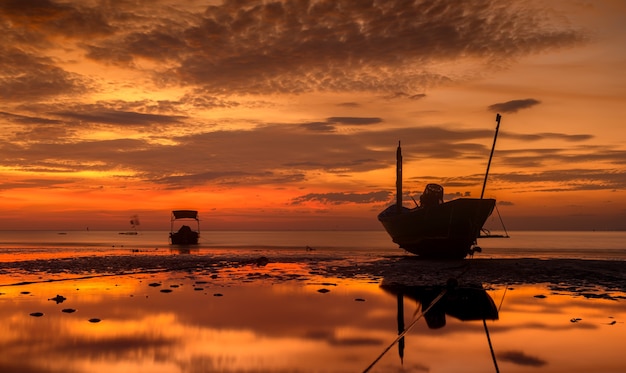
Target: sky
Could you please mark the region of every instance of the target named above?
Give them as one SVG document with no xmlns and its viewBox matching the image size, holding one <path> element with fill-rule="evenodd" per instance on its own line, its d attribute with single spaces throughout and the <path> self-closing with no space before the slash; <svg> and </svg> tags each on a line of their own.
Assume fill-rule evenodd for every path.
<svg viewBox="0 0 626 373">
<path fill-rule="evenodd" d="M 496 126 L 496 112 L 502 116 L 484 197 L 497 199 L 497 210 L 507 230 L 553 229 L 557 230 L 626 229 L 626 104 L 626 2 L 619 0 L 506 1 L 494 0 L 358 0 L 208 1 L 192 0 L 3 0 L 0 4 L 0 203 L 0 229 L 104 230 L 128 229 L 130 217 L 138 215 L 143 230 L 169 229 L 171 209 L 198 209 L 203 230 L 383 229 L 375 216 L 395 200 L 395 150 L 402 143 L 405 205 L 412 207 L 428 182 L 444 186 L 447 199 L 480 196 Z M 487 224 L 498 230 L 501 221 L 495 213 Z"/>
</svg>

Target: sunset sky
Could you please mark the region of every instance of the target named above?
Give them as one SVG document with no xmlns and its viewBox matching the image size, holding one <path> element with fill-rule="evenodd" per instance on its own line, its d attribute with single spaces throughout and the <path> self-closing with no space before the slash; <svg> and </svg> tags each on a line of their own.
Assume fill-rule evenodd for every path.
<svg viewBox="0 0 626 373">
<path fill-rule="evenodd" d="M 0 125 L 0 229 L 128 229 L 130 216 L 139 215 L 143 229 L 169 229 L 170 209 L 199 209 L 204 229 L 382 229 L 375 216 L 395 199 L 395 148 L 400 140 L 403 148 L 405 204 L 411 206 L 429 182 L 443 185 L 448 199 L 460 196 L 479 197 L 496 126 L 496 112 L 503 116 L 485 197 L 496 198 L 506 229 L 626 229 L 626 2 L 619 0 L 506 1 L 304 0 L 266 1 L 134 0 L 4 0 L 0 2 Z"/>
</svg>

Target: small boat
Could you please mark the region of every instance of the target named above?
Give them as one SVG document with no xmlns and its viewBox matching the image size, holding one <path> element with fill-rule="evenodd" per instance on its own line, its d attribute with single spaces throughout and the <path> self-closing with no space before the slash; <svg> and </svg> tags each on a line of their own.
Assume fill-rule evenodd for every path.
<svg viewBox="0 0 626 373">
<path fill-rule="evenodd" d="M 439 259 L 462 259 L 469 255 L 482 250 L 478 247 L 473 247 L 481 233 L 484 224 L 493 211 L 496 203 L 495 199 L 483 199 L 484 190 L 496 140 L 501 117 L 498 113 L 496 120 L 498 124 L 490 157 L 482 193 L 480 198 L 460 198 L 444 202 L 444 188 L 437 184 L 428 184 L 420 198 L 420 203 L 415 208 L 408 208 L 402 205 L 402 154 L 399 142 L 396 154 L 396 203 L 388 207 L 378 215 L 378 219 L 392 239 L 400 248 L 424 258 Z"/>
<path fill-rule="evenodd" d="M 199 223 L 198 212 L 194 210 L 173 210 L 171 216 L 171 231 L 169 237 L 171 245 L 193 245 L 198 244 L 199 234 L 200 230 Z M 194 230 L 188 225 L 184 224 L 179 227 L 177 231 L 174 230 L 176 223 L 182 220 L 183 222 L 192 221 L 196 221 L 196 229 Z"/>
<path fill-rule="evenodd" d="M 132 215 L 130 219 L 130 223 L 131 227 L 133 230 L 131 231 L 119 232 L 120 235 L 138 235 L 138 233 L 137 228 L 140 224 L 139 220 L 138 215 Z"/>
</svg>

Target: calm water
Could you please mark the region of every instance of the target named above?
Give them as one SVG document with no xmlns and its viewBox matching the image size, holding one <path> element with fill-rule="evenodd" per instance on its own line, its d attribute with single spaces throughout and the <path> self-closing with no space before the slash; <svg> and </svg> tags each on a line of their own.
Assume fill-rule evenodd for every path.
<svg viewBox="0 0 626 373">
<path fill-rule="evenodd" d="M 370 372 L 496 372 L 496 364 L 500 372 L 624 372 L 623 344 L 626 340 L 626 294 L 611 293 L 611 299 L 589 298 L 565 291 L 554 292 L 542 285 L 525 285 L 508 288 L 484 283 L 488 295 L 500 309 L 498 320 L 462 321 L 447 314 L 443 328 L 430 329 L 421 313 L 426 307 L 407 295 L 399 297 L 380 286 L 385 282 L 320 277 L 310 273 L 304 264 L 271 263 L 265 267 L 245 267 L 191 272 L 140 273 L 49 282 L 45 281 L 15 286 L 20 274 L 0 273 L 0 372 L 134 372 L 192 373 L 207 372 L 362 372 L 381 356 Z M 133 237 L 113 232 L 0 232 L 1 261 L 80 255 L 99 255 L 144 250 L 175 256 L 167 244 L 167 232 L 145 232 Z M 308 245 L 320 251 L 342 251 L 351 255 L 383 255 L 400 253 L 381 232 L 206 232 L 196 253 L 209 253 L 214 250 L 229 251 L 261 250 L 265 253 L 301 251 Z M 625 232 L 511 232 L 511 238 L 479 241 L 485 257 L 567 257 L 624 259 L 626 243 Z M 400 310 L 405 327 L 417 320 L 400 347 L 396 341 Z M 303 274 L 299 280 L 275 281 L 275 275 Z M 60 303 L 50 299 L 58 295 L 67 298 Z M 43 316 L 30 316 L 37 311 Z"/>
<path fill-rule="evenodd" d="M 307 246 L 323 251 L 337 251 L 349 253 L 392 254 L 404 253 L 390 239 L 386 233 L 382 231 L 202 231 L 199 244 L 193 247 L 200 252 L 237 249 L 296 251 L 304 250 Z M 509 233 L 510 238 L 480 238 L 478 244 L 484 251 L 478 256 L 499 258 L 532 257 L 538 258 L 565 257 L 593 259 L 626 259 L 626 231 L 596 231 L 574 232 L 548 231 L 518 231 Z M 168 232 L 160 231 L 144 231 L 134 235 L 126 235 L 111 231 L 0 231 L 0 253 L 43 253 L 53 251 L 82 251 L 93 254 L 126 251 L 134 249 L 147 250 L 169 250 Z"/>
</svg>

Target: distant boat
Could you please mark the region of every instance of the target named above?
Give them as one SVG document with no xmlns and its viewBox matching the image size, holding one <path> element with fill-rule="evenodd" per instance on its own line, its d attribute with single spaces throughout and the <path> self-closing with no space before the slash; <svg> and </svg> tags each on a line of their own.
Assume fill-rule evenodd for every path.
<svg viewBox="0 0 626 373">
<path fill-rule="evenodd" d="M 131 215 L 130 222 L 131 228 L 133 229 L 132 231 L 120 232 L 118 233 L 121 235 L 137 235 L 138 233 L 137 228 L 140 224 L 139 220 L 138 215 L 133 215 L 132 217 Z"/>
<path fill-rule="evenodd" d="M 481 198 L 461 198 L 443 202 L 444 188 L 437 184 L 428 184 L 420 198 L 420 202 L 415 208 L 407 208 L 402 205 L 402 158 L 401 147 L 399 142 L 396 154 L 396 204 L 389 206 L 378 215 L 378 219 L 392 239 L 400 248 L 425 258 L 444 259 L 462 259 L 476 251 L 480 251 L 479 247 L 473 248 L 484 224 L 493 211 L 496 203 L 495 199 L 484 199 L 483 197 L 489 166 L 486 173 Z M 497 115 L 496 120 L 498 124 L 489 162 L 490 165 L 501 116 Z"/>
<path fill-rule="evenodd" d="M 198 244 L 198 241 L 200 232 L 198 212 L 194 210 L 173 210 L 171 216 L 171 231 L 169 236 L 171 245 L 193 245 Z M 183 224 L 177 231 L 174 230 L 176 223 L 182 220 L 183 221 L 195 221 L 196 225 L 196 230 L 194 230 L 188 225 Z"/>
</svg>

